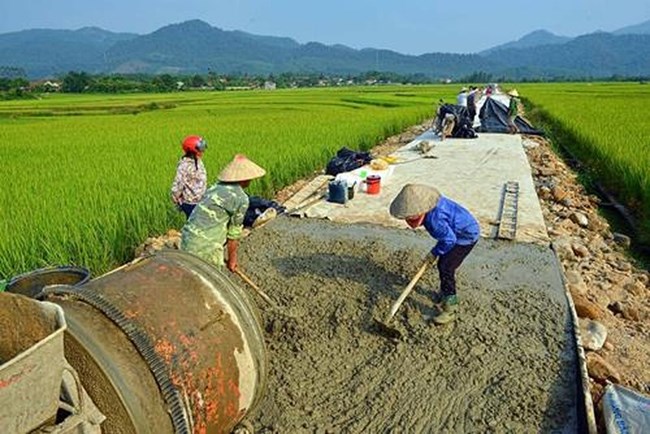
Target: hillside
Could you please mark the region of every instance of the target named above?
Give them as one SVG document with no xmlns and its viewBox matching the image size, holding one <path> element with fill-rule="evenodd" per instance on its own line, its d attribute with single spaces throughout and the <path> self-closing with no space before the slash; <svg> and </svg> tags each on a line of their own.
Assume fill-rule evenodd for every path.
<svg viewBox="0 0 650 434">
<path fill-rule="evenodd" d="M 530 33 L 517 40 L 496 46 L 479 53 L 482 55 L 488 55 L 499 50 L 512 49 L 520 49 L 534 47 L 534 46 L 564 44 L 572 39 L 569 37 L 559 36 L 545 30 L 537 30 Z"/>
<path fill-rule="evenodd" d="M 637 76 L 648 74 L 650 34 L 613 34 L 601 32 L 574 38 L 558 36 L 544 30 L 535 31 L 519 39 L 476 54 L 431 53 L 415 56 L 370 48 L 358 50 L 342 45 L 326 45 L 316 42 L 301 44 L 288 37 L 254 35 L 240 31 L 226 31 L 199 20 L 193 20 L 166 26 L 146 35 L 119 33 L 88 27 L 73 31 L 40 29 L 0 34 L 0 66 L 24 68 L 30 78 L 52 77 L 72 71 L 84 71 L 92 73 L 205 74 L 211 70 L 218 73 L 264 75 L 287 72 L 356 75 L 371 71 L 389 72 L 402 75 L 417 75 L 436 80 L 449 78 L 457 80 L 478 72 L 512 80 L 531 79 L 588 77 L 603 78 L 614 75 Z M 642 33 L 646 23 L 619 30 Z"/>
<path fill-rule="evenodd" d="M 520 71 L 520 75 L 537 75 L 548 78 L 555 77 L 575 78 L 580 77 L 608 77 L 613 75 L 630 76 L 647 76 L 650 70 L 650 35 L 637 35 L 629 34 L 617 36 L 609 33 L 600 32 L 575 38 L 566 43 L 559 45 L 545 45 L 520 49 L 508 49 L 496 51 L 490 54 L 488 58 L 504 66 L 502 72 L 513 71 Z"/>
<path fill-rule="evenodd" d="M 72 70 L 84 70 L 90 72 L 102 72 L 106 70 L 105 66 L 104 55 L 107 50 L 118 42 L 125 41 L 136 37 L 138 35 L 126 33 L 114 33 L 94 27 L 87 27 L 77 30 L 61 30 L 37 29 L 8 33 L 0 35 L 0 66 L 14 66 L 24 68 L 30 77 L 42 77 Z"/>
<path fill-rule="evenodd" d="M 649 20 L 642 23 L 635 25 L 625 27 L 617 30 L 612 33 L 617 35 L 630 34 L 650 34 L 650 20 Z"/>
</svg>

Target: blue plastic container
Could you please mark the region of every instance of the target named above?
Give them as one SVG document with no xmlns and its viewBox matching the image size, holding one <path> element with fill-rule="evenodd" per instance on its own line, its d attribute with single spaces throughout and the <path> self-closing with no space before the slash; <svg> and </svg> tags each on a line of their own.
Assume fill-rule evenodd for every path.
<svg viewBox="0 0 650 434">
<path fill-rule="evenodd" d="M 328 185 L 329 189 L 328 200 L 330 202 L 344 204 L 347 202 L 348 195 L 347 182 L 343 180 L 333 180 L 335 181 L 330 181 Z"/>
</svg>

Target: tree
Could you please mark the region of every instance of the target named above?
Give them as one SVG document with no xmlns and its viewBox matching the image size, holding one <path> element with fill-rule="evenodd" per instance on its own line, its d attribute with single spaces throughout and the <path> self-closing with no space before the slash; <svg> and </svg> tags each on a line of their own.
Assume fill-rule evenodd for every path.
<svg viewBox="0 0 650 434">
<path fill-rule="evenodd" d="M 194 88 L 199 88 L 203 87 L 207 84 L 205 78 L 198 74 L 196 74 L 190 78 L 190 86 Z"/>
<path fill-rule="evenodd" d="M 163 92 L 167 92 L 172 91 L 177 89 L 176 79 L 169 74 L 163 74 L 158 76 L 154 77 L 152 83 L 154 87 L 157 91 Z"/>
<path fill-rule="evenodd" d="M 62 87 L 62 92 L 75 93 L 81 93 L 85 91 L 89 88 L 93 81 L 89 74 L 85 72 L 77 72 L 71 71 L 63 78 Z"/>
</svg>

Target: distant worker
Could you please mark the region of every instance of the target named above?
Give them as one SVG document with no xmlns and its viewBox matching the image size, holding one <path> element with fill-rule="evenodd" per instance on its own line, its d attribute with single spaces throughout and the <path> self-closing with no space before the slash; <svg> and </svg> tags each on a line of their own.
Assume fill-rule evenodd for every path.
<svg viewBox="0 0 650 434">
<path fill-rule="evenodd" d="M 198 202 L 202 199 L 207 187 L 207 174 L 201 157 L 207 148 L 207 142 L 201 136 L 193 135 L 185 138 L 182 143 L 182 147 L 184 154 L 177 164 L 176 175 L 171 188 L 171 196 L 172 200 L 177 206 L 188 218 Z"/>
<path fill-rule="evenodd" d="M 508 121 L 507 121 L 509 133 L 511 134 L 515 134 L 519 132 L 515 122 L 516 118 L 519 114 L 519 95 L 516 89 L 512 89 L 507 93 L 510 97 L 508 109 Z"/>
<path fill-rule="evenodd" d="M 436 115 L 433 128 L 435 133 L 437 133 L 443 142 L 446 138 L 451 136 L 455 126 L 456 122 L 455 123 L 456 117 L 451 111 L 450 113 L 447 106 L 441 98 L 439 104 L 436 111 Z"/>
<path fill-rule="evenodd" d="M 440 290 L 442 298 L 442 311 L 432 319 L 437 324 L 447 324 L 455 319 L 459 301 L 457 296 L 455 274 L 456 270 L 475 246 L 480 236 L 480 228 L 478 222 L 468 210 L 459 204 L 445 197 L 434 187 L 418 184 L 407 184 L 395 198 L 390 205 L 390 213 L 394 218 L 404 219 L 411 228 L 416 228 L 423 225 L 426 230 L 437 242 L 428 258 L 431 264 L 438 258 L 437 266 L 440 280 Z"/>
<path fill-rule="evenodd" d="M 227 268 L 233 272 L 237 269 L 237 252 L 239 240 L 242 235 L 244 218 L 249 205 L 249 199 L 244 190 L 250 184 L 251 180 L 264 176 L 266 171 L 243 155 L 236 155 L 232 161 L 222 170 L 218 177 L 218 182 L 208 189 L 203 199 L 197 206 L 187 222 L 181 230 L 181 249 L 197 255 L 213 265 L 220 267 L 224 266 L 224 246 L 227 254 Z"/>
<path fill-rule="evenodd" d="M 476 113 L 476 107 L 477 101 L 476 101 L 478 94 L 478 90 L 476 86 L 471 86 L 467 98 L 467 105 L 468 113 L 471 125 L 473 126 Z"/>
<path fill-rule="evenodd" d="M 467 103 L 468 89 L 465 87 L 463 87 L 457 96 L 457 105 L 465 107 L 467 107 Z"/>
</svg>

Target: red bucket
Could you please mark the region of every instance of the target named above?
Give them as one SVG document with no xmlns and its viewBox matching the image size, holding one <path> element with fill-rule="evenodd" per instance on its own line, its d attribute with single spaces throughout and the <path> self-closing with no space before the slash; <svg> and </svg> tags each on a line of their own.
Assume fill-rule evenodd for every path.
<svg viewBox="0 0 650 434">
<path fill-rule="evenodd" d="M 367 194 L 379 194 L 380 192 L 380 185 L 381 177 L 377 175 L 370 175 L 366 177 L 367 189 Z"/>
</svg>

